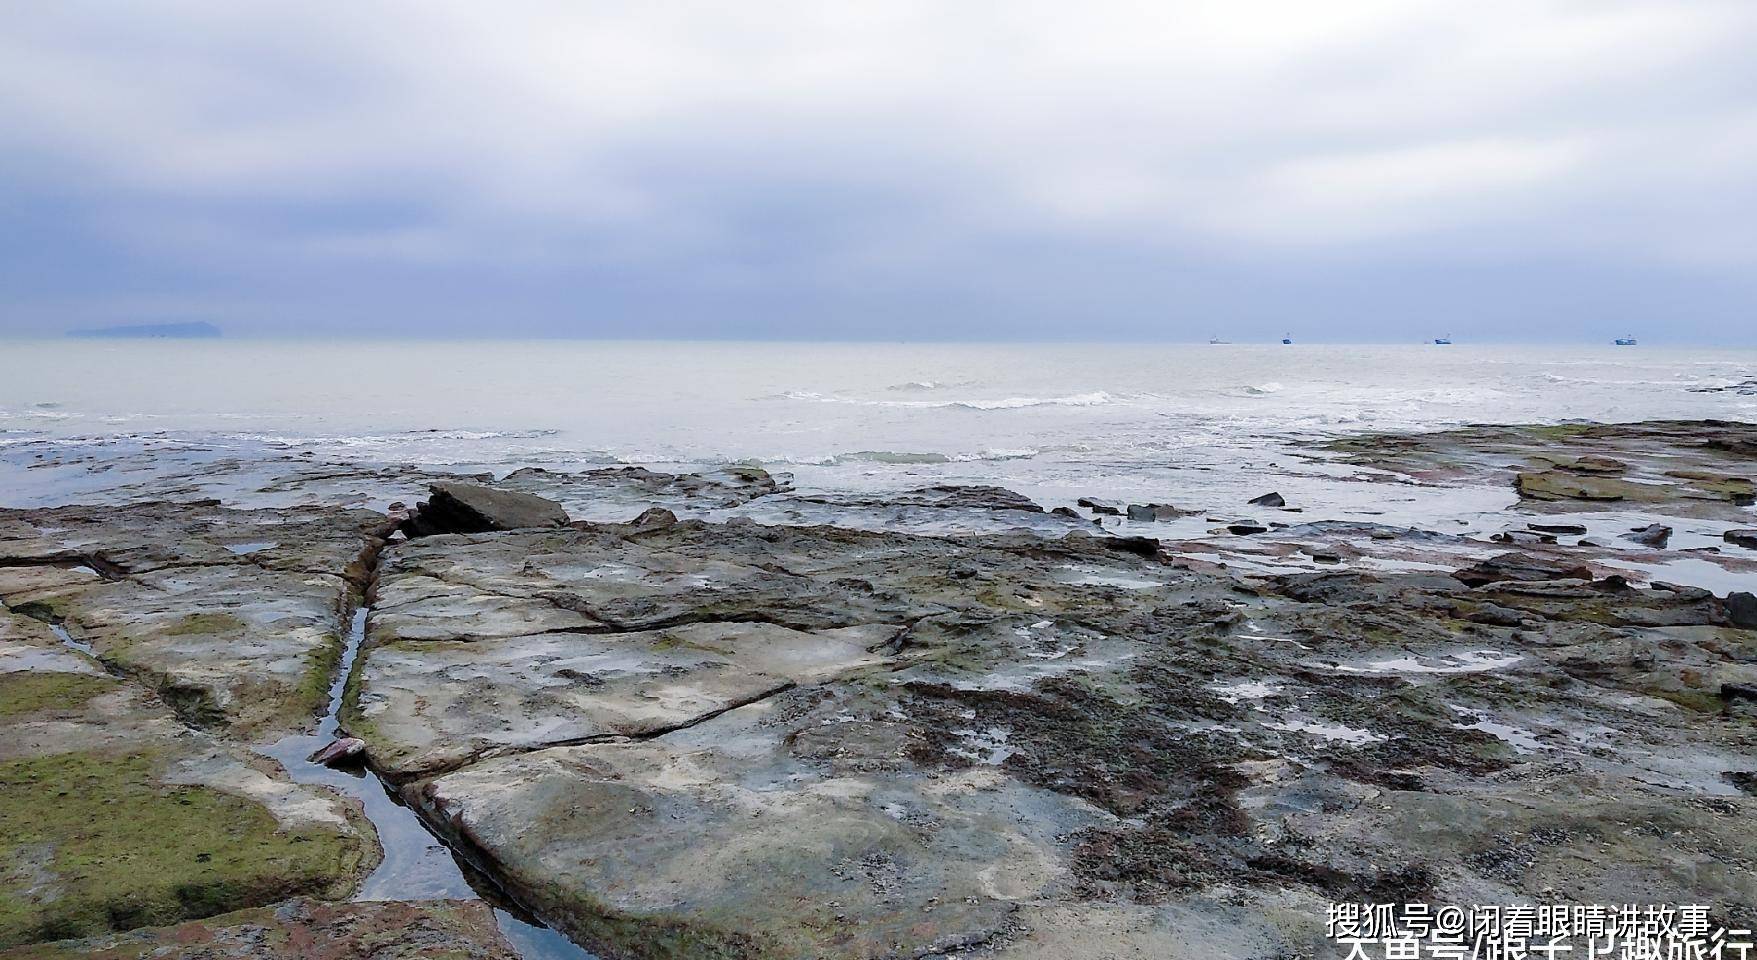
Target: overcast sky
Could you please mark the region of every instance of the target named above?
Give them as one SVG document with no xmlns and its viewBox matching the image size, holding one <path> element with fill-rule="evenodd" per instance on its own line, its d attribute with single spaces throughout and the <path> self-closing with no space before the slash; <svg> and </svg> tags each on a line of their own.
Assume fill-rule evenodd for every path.
<svg viewBox="0 0 1757 960">
<path fill-rule="evenodd" d="M 1738 0 L 1147 2 L 823 2 L 384 3 L 50 2 L 0 9 L 0 335 L 114 323 L 210 320 L 235 335 L 512 335 L 954 339 L 1010 338 L 1251 339 L 1292 331 L 1304 340 L 1563 339 L 1757 343 L 1757 2 Z"/>
</svg>

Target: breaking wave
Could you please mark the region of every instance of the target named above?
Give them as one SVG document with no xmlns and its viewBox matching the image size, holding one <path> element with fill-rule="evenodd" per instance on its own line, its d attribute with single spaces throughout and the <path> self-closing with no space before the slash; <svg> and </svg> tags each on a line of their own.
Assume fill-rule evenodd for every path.
<svg viewBox="0 0 1757 960">
<path fill-rule="evenodd" d="M 935 452 L 881 450 L 861 450 L 810 458 L 787 456 L 758 457 L 748 461 L 763 465 L 811 464 L 818 466 L 840 466 L 857 464 L 912 465 L 934 465 L 1031 459 L 1042 451 L 1032 448 L 992 448 L 979 451 L 950 454 Z"/>
<path fill-rule="evenodd" d="M 960 408 L 985 411 L 1028 408 L 1042 406 L 1095 406 L 1121 402 L 1115 395 L 1101 391 L 1055 397 L 1013 397 L 997 399 L 923 400 L 879 400 L 833 396 L 811 391 L 789 391 L 781 395 L 785 399 L 808 402 L 848 404 L 852 405 L 926 409 L 941 408 Z"/>
<path fill-rule="evenodd" d="M 386 445 L 425 441 L 466 441 L 504 439 L 534 439 L 558 435 L 561 431 L 553 429 L 541 429 L 506 431 L 479 431 L 452 429 L 430 428 L 383 435 L 357 435 L 311 436 L 293 434 L 241 433 L 226 435 L 230 439 L 252 441 L 271 446 L 321 445 L 346 447 Z"/>
<path fill-rule="evenodd" d="M 888 451 L 882 450 L 872 451 L 868 450 L 838 454 L 827 458 L 827 463 L 837 465 L 849 463 L 876 463 L 901 465 L 914 464 L 941 464 L 951 462 L 951 458 L 944 454 L 927 452 Z"/>
<path fill-rule="evenodd" d="M 1696 381 L 1672 379 L 1663 380 L 1649 379 L 1619 379 L 1580 377 L 1573 377 L 1556 374 L 1543 374 L 1546 380 L 1553 383 L 1564 384 L 1625 386 L 1688 386 Z"/>
</svg>

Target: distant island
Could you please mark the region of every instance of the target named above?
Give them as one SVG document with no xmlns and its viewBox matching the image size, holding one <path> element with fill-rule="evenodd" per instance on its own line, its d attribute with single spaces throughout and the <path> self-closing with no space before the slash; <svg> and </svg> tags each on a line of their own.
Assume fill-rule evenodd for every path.
<svg viewBox="0 0 1757 960">
<path fill-rule="evenodd" d="M 149 324 L 134 324 L 68 331 L 66 336 L 81 338 L 218 338 L 222 336 L 221 329 L 207 321 Z"/>
</svg>

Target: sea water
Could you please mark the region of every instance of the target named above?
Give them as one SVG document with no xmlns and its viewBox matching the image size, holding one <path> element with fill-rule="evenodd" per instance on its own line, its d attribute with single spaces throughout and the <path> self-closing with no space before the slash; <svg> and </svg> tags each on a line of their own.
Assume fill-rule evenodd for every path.
<svg viewBox="0 0 1757 960">
<path fill-rule="evenodd" d="M 1526 346 L 1391 346 L 1088 344 L 854 344 L 545 341 L 240 341 L 0 341 L 0 436 L 8 445 L 65 438 L 196 438 L 221 446 L 314 449 L 320 456 L 385 461 L 709 464 L 748 460 L 798 471 L 829 487 L 868 488 L 915 476 L 1054 481 L 1167 466 L 1212 465 L 1270 452 L 1283 439 L 1370 430 L 1430 429 L 1469 423 L 1757 416 L 1757 392 L 1693 392 L 1757 378 L 1757 350 Z"/>
</svg>

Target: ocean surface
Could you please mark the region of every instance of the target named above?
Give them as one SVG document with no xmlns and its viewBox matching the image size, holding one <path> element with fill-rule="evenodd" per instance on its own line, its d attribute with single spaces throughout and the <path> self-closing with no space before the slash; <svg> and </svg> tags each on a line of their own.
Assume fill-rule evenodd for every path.
<svg viewBox="0 0 1757 960">
<path fill-rule="evenodd" d="M 16 468 L 48 450 L 102 453 L 191 448 L 237 457 L 309 451 L 318 460 L 449 465 L 504 471 L 529 464 L 564 469 L 622 463 L 693 468 L 748 460 L 791 475 L 802 489 L 875 491 L 949 481 L 1005 484 L 1051 505 L 1088 495 L 1208 506 L 1255 494 L 1265 472 L 1296 471 L 1288 456 L 1297 442 L 1364 431 L 1436 429 L 1468 423 L 1638 420 L 1661 417 L 1757 419 L 1757 394 L 1709 390 L 1757 378 L 1757 351 L 1634 347 L 1079 344 L 829 344 L 552 341 L 14 341 L 0 343 L 0 460 Z M 0 505 L 67 499 L 39 479 L 0 469 Z"/>
</svg>

